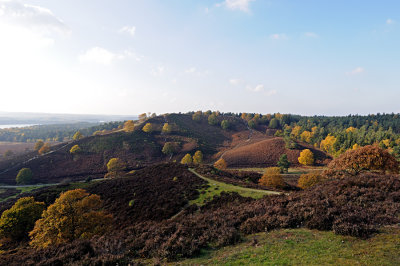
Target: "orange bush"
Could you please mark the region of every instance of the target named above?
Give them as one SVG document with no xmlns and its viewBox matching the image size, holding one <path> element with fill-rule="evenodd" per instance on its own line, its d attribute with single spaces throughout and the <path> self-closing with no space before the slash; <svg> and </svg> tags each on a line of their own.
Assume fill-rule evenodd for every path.
<svg viewBox="0 0 400 266">
<path fill-rule="evenodd" d="M 311 173 L 303 174 L 301 175 L 298 181 L 298 187 L 302 188 L 303 189 L 309 188 L 323 181 L 324 179 L 319 172 L 309 172 Z"/>
<path fill-rule="evenodd" d="M 260 178 L 259 183 L 261 185 L 263 185 L 269 187 L 277 188 L 281 188 L 285 186 L 285 183 L 282 176 L 280 172 L 280 168 L 278 167 L 271 167 L 266 169 L 262 177 Z"/>
</svg>

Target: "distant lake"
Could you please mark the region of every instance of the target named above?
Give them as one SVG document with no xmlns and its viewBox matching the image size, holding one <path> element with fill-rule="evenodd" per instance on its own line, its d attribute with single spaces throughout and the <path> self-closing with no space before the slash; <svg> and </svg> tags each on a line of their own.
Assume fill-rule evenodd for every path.
<svg viewBox="0 0 400 266">
<path fill-rule="evenodd" d="M 33 126 L 38 124 L 9 124 L 7 125 L 0 125 L 0 129 L 13 128 L 19 128 Z"/>
</svg>

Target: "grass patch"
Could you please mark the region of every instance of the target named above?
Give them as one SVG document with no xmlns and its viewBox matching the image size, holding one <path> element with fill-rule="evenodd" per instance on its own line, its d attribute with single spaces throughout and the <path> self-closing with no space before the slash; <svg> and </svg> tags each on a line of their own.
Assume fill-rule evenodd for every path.
<svg viewBox="0 0 400 266">
<path fill-rule="evenodd" d="M 190 259 L 183 260 L 174 264 L 185 265 L 290 265 L 294 264 L 299 265 L 325 265 L 329 264 L 340 265 L 400 265 L 400 229 L 397 227 L 387 227 L 382 230 L 382 232 L 369 239 L 365 240 L 352 237 L 336 235 L 332 232 L 326 232 L 304 229 L 286 229 L 278 230 L 266 233 L 260 233 L 246 237 L 243 243 L 233 246 L 226 247 L 215 251 L 205 249 L 199 257 Z"/>
<path fill-rule="evenodd" d="M 245 197 L 251 197 L 256 199 L 261 198 L 266 195 L 276 194 L 280 194 L 279 192 L 262 190 L 241 187 L 213 180 L 214 179 L 207 178 L 199 174 L 192 169 L 188 169 L 199 177 L 207 181 L 209 186 L 206 188 L 199 190 L 200 195 L 197 199 L 190 201 L 190 204 L 204 205 L 208 201 L 212 200 L 215 195 L 220 195 L 222 191 L 227 192 L 236 192 Z"/>
</svg>

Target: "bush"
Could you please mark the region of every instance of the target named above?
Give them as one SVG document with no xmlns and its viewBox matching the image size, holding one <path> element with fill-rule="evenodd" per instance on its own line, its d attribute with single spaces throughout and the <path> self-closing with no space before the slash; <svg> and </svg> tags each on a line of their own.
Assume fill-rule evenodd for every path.
<svg viewBox="0 0 400 266">
<path fill-rule="evenodd" d="M 77 154 L 81 152 L 81 147 L 80 149 L 79 145 L 75 145 L 70 149 L 70 153 L 73 154 Z"/>
<path fill-rule="evenodd" d="M 11 208 L 3 212 L 0 219 L 0 237 L 10 238 L 13 240 L 20 240 L 28 237 L 28 233 L 34 228 L 35 223 L 41 216 L 45 208 L 45 204 L 42 202 L 36 202 L 33 197 L 25 197 L 19 199 Z"/>
<path fill-rule="evenodd" d="M 22 168 L 18 173 L 16 177 L 16 183 L 20 185 L 28 184 L 32 183 L 32 179 L 33 175 L 32 171 L 28 168 Z"/>
<path fill-rule="evenodd" d="M 302 188 L 303 189 L 309 188 L 323 181 L 324 179 L 321 175 L 320 173 L 316 172 L 310 172 L 312 173 L 302 174 L 300 177 L 298 181 L 298 187 Z"/>
<path fill-rule="evenodd" d="M 192 163 L 192 161 L 193 163 L 192 158 L 190 154 L 186 154 L 183 158 L 182 157 L 181 164 L 183 164 L 187 165 Z"/>
<path fill-rule="evenodd" d="M 278 167 L 271 167 L 266 169 L 262 177 L 260 178 L 259 183 L 261 185 L 274 188 L 283 188 L 285 185 L 285 183 L 282 176 L 280 172 L 280 168 Z"/>
<path fill-rule="evenodd" d="M 50 152 L 50 144 L 46 143 L 39 149 L 38 153 L 41 155 L 45 154 L 49 152 Z"/>
</svg>

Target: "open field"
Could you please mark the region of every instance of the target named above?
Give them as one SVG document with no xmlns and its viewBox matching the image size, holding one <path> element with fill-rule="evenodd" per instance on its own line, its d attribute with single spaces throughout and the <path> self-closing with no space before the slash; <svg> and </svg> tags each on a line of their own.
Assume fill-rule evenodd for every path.
<svg viewBox="0 0 400 266">
<path fill-rule="evenodd" d="M 201 255 L 198 258 L 188 259 L 173 264 L 184 265 L 285 265 L 325 265 L 329 264 L 344 265 L 400 265 L 400 258 L 398 255 L 400 251 L 400 227 L 387 227 L 382 229 L 382 232 L 366 240 L 347 236 L 336 235 L 332 232 L 321 231 L 305 229 L 285 229 L 277 230 L 266 233 L 261 233 L 247 236 L 241 244 L 225 247 L 218 250 L 203 250 Z"/>
<path fill-rule="evenodd" d="M 261 198 L 266 195 L 280 194 L 279 192 L 255 189 L 242 187 L 229 184 L 217 181 L 203 176 L 197 173 L 192 169 L 188 169 L 193 173 L 204 180 L 208 182 L 209 187 L 200 189 L 200 194 L 198 198 L 194 200 L 190 201 L 190 204 L 204 205 L 208 201 L 212 200 L 216 195 L 220 195 L 222 191 L 227 192 L 238 192 L 241 196 L 254 198 L 256 199 Z"/>
<path fill-rule="evenodd" d="M 24 152 L 33 150 L 35 143 L 17 142 L 5 142 L 1 141 L 0 144 L 0 154 L 2 158 L 3 156 L 3 155 L 6 151 L 10 150 L 15 154 L 23 153 Z"/>
</svg>

